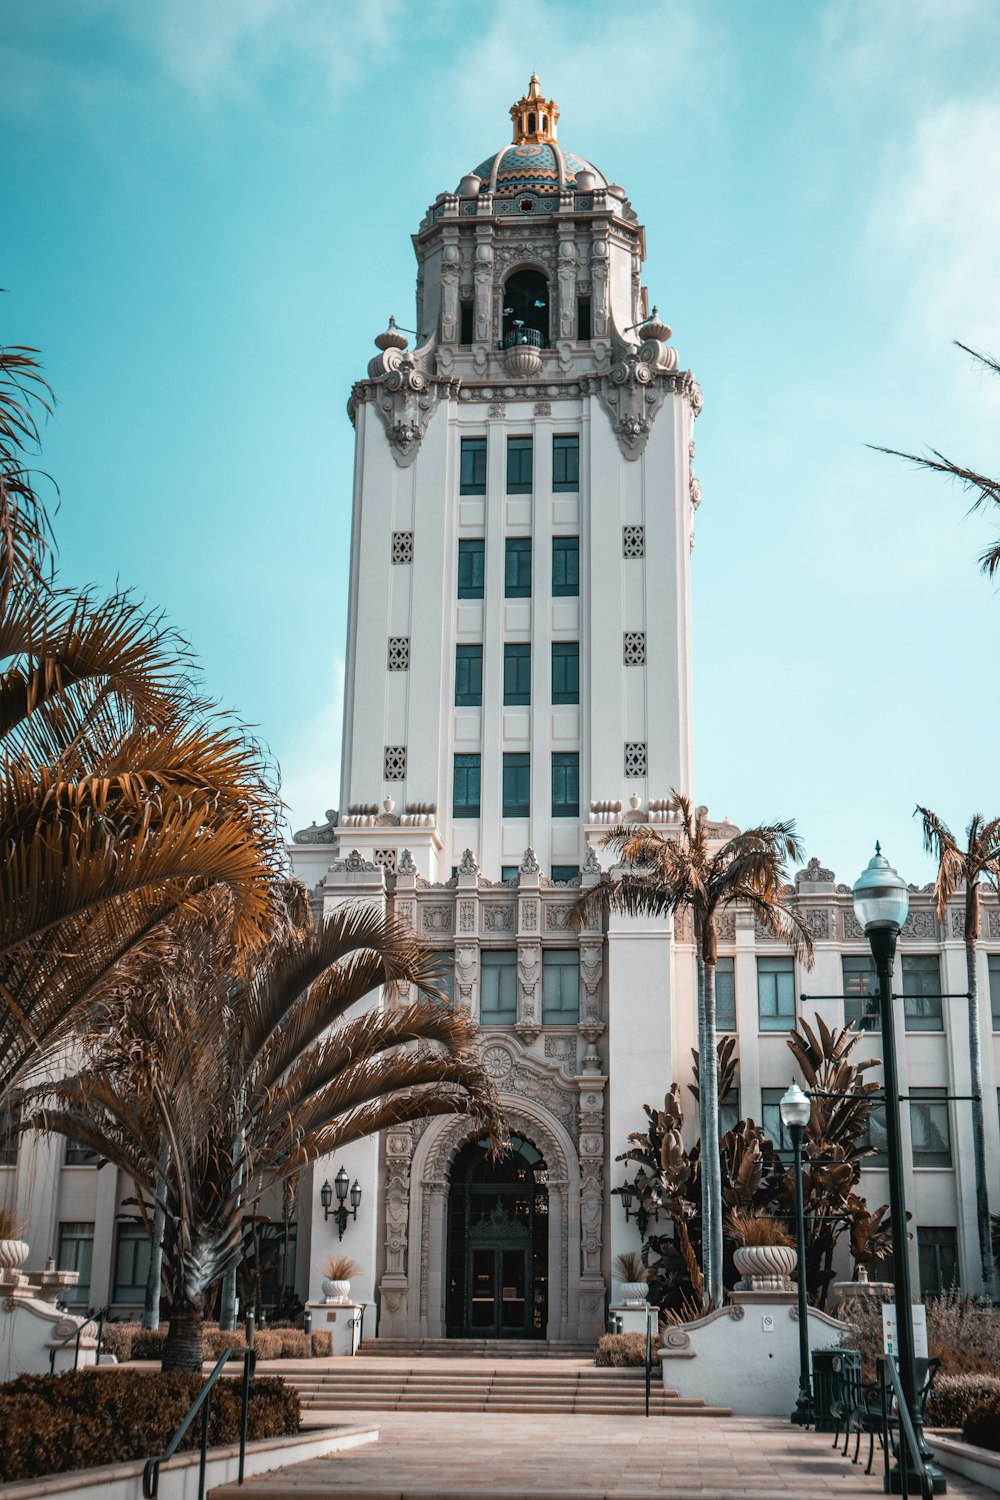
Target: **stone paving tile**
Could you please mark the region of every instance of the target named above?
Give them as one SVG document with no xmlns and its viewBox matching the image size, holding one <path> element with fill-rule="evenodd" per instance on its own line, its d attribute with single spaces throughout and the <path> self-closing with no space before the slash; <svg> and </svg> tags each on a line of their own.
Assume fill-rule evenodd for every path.
<svg viewBox="0 0 1000 1500">
<path fill-rule="evenodd" d="M 380 1428 L 380 1442 L 361 1449 L 312 1461 L 249 1480 L 240 1492 L 233 1487 L 213 1491 L 214 1500 L 316 1500 L 430 1500 L 431 1496 L 458 1500 L 558 1496 L 577 1500 L 707 1500 L 825 1500 L 833 1495 L 855 1500 L 882 1494 L 881 1468 L 877 1464 L 871 1477 L 832 1450 L 830 1435 L 803 1433 L 781 1422 L 758 1419 L 655 1418 L 464 1413 L 337 1413 L 338 1421 L 363 1420 Z M 947 1492 L 958 1500 L 988 1497 L 989 1492 L 949 1472 Z"/>
</svg>

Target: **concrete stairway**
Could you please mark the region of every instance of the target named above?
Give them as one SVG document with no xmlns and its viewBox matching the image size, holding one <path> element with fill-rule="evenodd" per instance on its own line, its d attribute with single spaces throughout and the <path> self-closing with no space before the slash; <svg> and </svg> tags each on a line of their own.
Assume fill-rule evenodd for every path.
<svg viewBox="0 0 1000 1500">
<path fill-rule="evenodd" d="M 496 1412 L 538 1414 L 644 1415 L 645 1379 L 642 1369 L 600 1369 L 580 1363 L 547 1363 L 534 1370 L 496 1366 L 483 1361 L 461 1360 L 432 1366 L 400 1362 L 383 1365 L 355 1360 L 319 1372 L 281 1373 L 298 1390 L 304 1411 Z M 731 1411 L 664 1390 L 658 1368 L 654 1373 L 650 1403 L 650 1416 L 730 1416 Z"/>
<path fill-rule="evenodd" d="M 406 1358 L 484 1358 L 494 1362 L 507 1359 L 532 1359 L 555 1358 L 582 1360 L 593 1359 L 594 1341 L 551 1341 L 536 1339 L 517 1339 L 375 1338 L 366 1340 L 358 1352 L 358 1357 Z"/>
</svg>

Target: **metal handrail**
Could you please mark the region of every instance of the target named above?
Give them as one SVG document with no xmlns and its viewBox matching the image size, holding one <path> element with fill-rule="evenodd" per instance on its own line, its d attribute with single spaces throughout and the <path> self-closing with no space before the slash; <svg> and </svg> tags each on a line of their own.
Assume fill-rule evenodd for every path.
<svg viewBox="0 0 1000 1500">
<path fill-rule="evenodd" d="M 879 1360 L 883 1437 L 883 1453 L 885 1476 L 884 1490 L 889 1493 L 890 1483 L 889 1477 L 892 1446 L 890 1439 L 890 1427 L 893 1416 L 899 1422 L 899 1441 L 896 1452 L 899 1468 L 899 1477 L 902 1495 L 910 1493 L 909 1484 L 911 1464 L 914 1476 L 919 1480 L 921 1500 L 930 1500 L 934 1493 L 932 1480 L 927 1471 L 924 1459 L 904 1394 L 896 1361 L 892 1356 L 886 1356 Z M 895 1413 L 891 1408 L 890 1384 L 895 1401 Z"/>
<path fill-rule="evenodd" d="M 645 1416 L 648 1420 L 650 1412 L 651 1376 L 652 1366 L 652 1309 L 647 1302 L 646 1310 L 645 1351 Z"/>
<path fill-rule="evenodd" d="M 187 1414 L 162 1455 L 148 1459 L 144 1467 L 142 1487 L 145 1500 L 157 1500 L 160 1467 L 175 1455 L 197 1412 L 201 1409 L 202 1415 L 198 1491 L 198 1500 L 204 1500 L 210 1411 L 212 1390 L 229 1358 L 240 1357 L 244 1360 L 239 1452 L 238 1485 L 243 1485 L 248 1420 L 249 1388 L 256 1362 L 254 1347 L 225 1349 L 196 1397 Z"/>
<path fill-rule="evenodd" d="M 357 1330 L 358 1335 L 356 1347 L 352 1337 L 352 1355 L 357 1353 L 361 1349 L 363 1341 L 363 1320 L 368 1304 L 360 1304 L 357 1312 L 352 1319 L 352 1324 Z"/>
<path fill-rule="evenodd" d="M 73 1371 L 78 1369 L 81 1336 L 85 1328 L 96 1322 L 98 1327 L 98 1334 L 95 1359 L 95 1364 L 99 1364 L 103 1340 L 103 1329 L 105 1320 L 110 1309 L 110 1303 L 96 1311 L 91 1312 L 84 1321 L 57 1343 L 50 1346 L 50 1374 L 55 1374 L 55 1360 L 57 1352 L 66 1346 L 71 1340 L 75 1341 L 74 1360 Z"/>
</svg>

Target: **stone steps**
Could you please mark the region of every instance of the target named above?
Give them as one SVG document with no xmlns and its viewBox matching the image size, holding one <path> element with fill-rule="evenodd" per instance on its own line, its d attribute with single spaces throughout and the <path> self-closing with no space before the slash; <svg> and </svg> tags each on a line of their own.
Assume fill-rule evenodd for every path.
<svg viewBox="0 0 1000 1500">
<path fill-rule="evenodd" d="M 340 1368 L 284 1376 L 298 1390 L 305 1411 L 493 1412 L 498 1413 L 642 1416 L 645 1412 L 645 1375 L 643 1369 L 604 1370 L 591 1366 L 547 1369 L 529 1373 L 479 1366 L 471 1362 L 453 1370 L 387 1367 L 379 1369 L 354 1360 Z M 707 1406 L 703 1400 L 679 1397 L 676 1392 L 664 1388 L 657 1368 L 650 1393 L 650 1415 L 729 1416 L 729 1409 Z"/>
<path fill-rule="evenodd" d="M 375 1358 L 482 1358 L 494 1361 L 501 1359 L 592 1359 L 595 1346 L 592 1341 L 507 1340 L 445 1339 L 375 1338 L 366 1340 L 358 1351 L 358 1357 Z"/>
</svg>

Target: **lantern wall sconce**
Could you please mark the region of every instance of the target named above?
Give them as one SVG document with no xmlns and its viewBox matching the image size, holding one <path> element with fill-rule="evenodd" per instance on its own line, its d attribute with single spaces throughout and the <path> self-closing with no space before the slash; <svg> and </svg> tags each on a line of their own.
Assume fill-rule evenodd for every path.
<svg viewBox="0 0 1000 1500">
<path fill-rule="evenodd" d="M 659 1201 L 652 1196 L 653 1181 L 640 1167 L 637 1171 L 633 1182 L 626 1181 L 618 1190 L 624 1206 L 626 1223 L 634 1217 L 641 1237 L 644 1238 L 650 1220 L 659 1221 Z"/>
<path fill-rule="evenodd" d="M 362 1196 L 362 1189 L 357 1179 L 351 1185 L 348 1173 L 342 1164 L 335 1177 L 332 1188 L 328 1180 L 324 1182 L 320 1192 L 320 1196 L 325 1221 L 332 1216 L 335 1220 L 338 1230 L 338 1238 L 342 1240 L 349 1218 L 355 1220 Z M 334 1196 L 338 1199 L 336 1208 L 332 1207 Z"/>
</svg>

